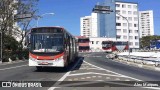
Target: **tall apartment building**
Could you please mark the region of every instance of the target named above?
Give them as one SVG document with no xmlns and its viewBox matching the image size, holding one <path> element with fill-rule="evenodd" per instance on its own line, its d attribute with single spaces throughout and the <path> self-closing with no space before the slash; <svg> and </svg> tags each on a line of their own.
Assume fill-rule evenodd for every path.
<svg viewBox="0 0 160 90">
<path fill-rule="evenodd" d="M 110 9 L 114 11 L 108 14 L 106 14 L 96 13 L 98 14 L 92 13 L 92 15 L 88 17 L 87 22 L 86 19 L 85 21 L 86 17 L 81 18 L 81 34 L 83 36 L 85 36 L 86 35 L 82 33 L 86 30 L 87 31 L 85 26 L 88 25 L 90 26 L 88 30 L 91 30 L 87 32 L 91 33 L 90 34 L 90 37 L 102 37 L 113 38 L 117 38 L 118 41 L 130 41 L 130 48 L 139 48 L 139 29 L 138 12 L 138 4 L 133 2 L 118 1 L 112 0 L 107 0 L 103 3 L 99 5 L 103 5 L 110 6 Z M 82 24 L 82 22 L 83 22 L 85 23 Z M 90 22 L 90 24 L 87 23 Z M 127 23 L 129 22 L 129 24 Z M 124 17 L 126 18 L 123 18 Z M 127 21 L 128 19 L 128 22 Z"/>
<path fill-rule="evenodd" d="M 116 2 L 116 28 L 117 36 L 117 40 L 124 41 L 128 41 L 129 39 L 130 43 L 130 48 L 139 48 L 139 28 L 138 13 L 138 4 L 133 2 L 123 2 L 119 1 L 121 2 Z M 127 21 L 128 19 L 128 23 Z"/>
<path fill-rule="evenodd" d="M 91 27 L 91 16 L 84 16 L 86 17 L 81 17 L 80 22 L 81 26 L 80 24 L 81 30 L 80 29 L 81 33 L 80 31 L 81 36 L 83 36 L 90 37 Z"/>
<path fill-rule="evenodd" d="M 140 28 L 139 26 L 140 32 L 140 37 L 154 35 L 154 30 L 153 17 L 153 11 L 151 10 L 147 10 L 149 11 L 140 11 L 139 14 L 139 24 Z"/>
<path fill-rule="evenodd" d="M 98 36 L 97 33 L 98 33 L 97 30 L 98 26 L 97 28 L 97 13 L 91 13 L 91 16 L 89 16 L 81 17 L 81 21 L 80 19 L 81 23 L 81 26 L 80 24 L 81 30 L 80 32 L 82 32 L 80 34 L 82 35 L 80 36 L 93 37 L 97 37 Z"/>
</svg>

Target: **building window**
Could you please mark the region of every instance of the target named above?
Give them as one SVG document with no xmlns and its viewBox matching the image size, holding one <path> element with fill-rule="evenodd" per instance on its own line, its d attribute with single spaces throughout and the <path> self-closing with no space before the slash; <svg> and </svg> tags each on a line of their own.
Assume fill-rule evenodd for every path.
<svg viewBox="0 0 160 90">
<path fill-rule="evenodd" d="M 119 39 L 122 37 L 119 35 L 117 35 L 116 38 Z"/>
<path fill-rule="evenodd" d="M 138 46 L 139 46 L 139 42 L 135 42 L 135 45 Z"/>
<path fill-rule="evenodd" d="M 138 24 L 134 24 L 134 27 L 138 27 Z"/>
<path fill-rule="evenodd" d="M 127 23 L 123 23 L 123 26 L 127 26 Z"/>
<path fill-rule="evenodd" d="M 137 5 L 132 6 L 135 8 L 133 9 L 137 9 Z"/>
<path fill-rule="evenodd" d="M 116 23 L 116 26 L 121 26 L 121 23 Z"/>
<path fill-rule="evenodd" d="M 127 29 L 123 29 L 123 33 L 127 33 Z"/>
<path fill-rule="evenodd" d="M 138 18 L 136 17 L 134 17 L 134 21 L 138 21 Z"/>
<path fill-rule="evenodd" d="M 137 11 L 134 11 L 133 14 L 136 15 L 137 15 Z"/>
<path fill-rule="evenodd" d="M 122 14 L 126 14 L 126 11 L 124 10 L 123 9 Z"/>
<path fill-rule="evenodd" d="M 129 37 L 132 41 L 133 37 L 133 36 L 129 36 Z"/>
<path fill-rule="evenodd" d="M 100 41 L 96 41 L 96 44 L 100 43 L 98 42 Z"/>
<path fill-rule="evenodd" d="M 128 8 L 131 8 L 131 5 L 128 5 Z"/>
<path fill-rule="evenodd" d="M 135 30 L 135 33 L 138 33 L 138 30 Z"/>
<path fill-rule="evenodd" d="M 115 18 L 118 20 L 120 20 L 120 17 L 118 16 Z"/>
<path fill-rule="evenodd" d="M 130 11 L 128 11 L 128 14 L 132 14 L 132 12 Z"/>
<path fill-rule="evenodd" d="M 120 13 L 120 10 L 116 10 L 116 13 Z"/>
<path fill-rule="evenodd" d="M 129 23 L 129 27 L 132 27 L 132 23 Z"/>
<path fill-rule="evenodd" d="M 133 45 L 133 42 L 129 42 L 129 45 Z"/>
<path fill-rule="evenodd" d="M 120 7 L 120 4 L 116 4 L 116 7 Z"/>
<path fill-rule="evenodd" d="M 122 4 L 122 8 L 126 8 L 126 5 Z"/>
<path fill-rule="evenodd" d="M 138 36 L 135 36 L 136 41 L 138 38 Z"/>
<path fill-rule="evenodd" d="M 121 29 L 117 29 L 117 32 L 121 32 Z"/>
<path fill-rule="evenodd" d="M 123 39 L 127 39 L 127 36 L 123 36 Z"/>
<path fill-rule="evenodd" d="M 131 21 L 132 21 L 132 17 L 128 17 L 128 20 Z"/>
<path fill-rule="evenodd" d="M 93 45 L 94 43 L 94 41 L 90 41 L 92 42 Z"/>
<path fill-rule="evenodd" d="M 132 33 L 132 30 L 129 30 L 129 33 Z"/>
</svg>

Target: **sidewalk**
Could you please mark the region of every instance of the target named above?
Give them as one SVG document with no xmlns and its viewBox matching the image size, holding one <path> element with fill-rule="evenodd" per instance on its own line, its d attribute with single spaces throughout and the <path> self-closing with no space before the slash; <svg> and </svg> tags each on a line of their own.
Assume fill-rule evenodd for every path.
<svg viewBox="0 0 160 90">
<path fill-rule="evenodd" d="M 3 65 L 5 65 L 17 63 L 28 61 L 29 60 L 18 60 L 14 61 L 6 62 L 1 62 L 0 60 L 0 66 Z"/>
</svg>

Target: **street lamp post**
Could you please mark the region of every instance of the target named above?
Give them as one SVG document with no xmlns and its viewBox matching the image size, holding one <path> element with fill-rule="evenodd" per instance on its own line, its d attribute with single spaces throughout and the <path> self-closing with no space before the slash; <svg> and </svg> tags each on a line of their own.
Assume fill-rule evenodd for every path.
<svg viewBox="0 0 160 90">
<path fill-rule="evenodd" d="M 115 13 L 123 18 L 127 21 L 128 27 L 128 44 L 129 56 L 130 59 L 130 47 L 129 44 L 130 46 L 130 41 L 129 32 L 130 34 L 129 29 L 129 19 L 128 21 L 127 17 L 125 17 L 120 14 L 115 12 Z"/>
<path fill-rule="evenodd" d="M 3 50 L 2 43 L 3 43 L 2 40 L 2 30 L 0 34 L 1 36 L 0 35 L 1 41 L 1 47 L 0 56 L 1 54 L 0 60 L 1 58 L 0 63 L 2 63 L 3 56 L 2 55 L 3 51 L 2 48 Z"/>
<path fill-rule="evenodd" d="M 42 15 L 37 17 L 37 25 L 36 25 L 38 28 L 38 23 L 40 18 L 41 18 L 45 15 L 54 15 L 54 13 L 44 13 L 46 14 L 42 14 Z"/>
</svg>

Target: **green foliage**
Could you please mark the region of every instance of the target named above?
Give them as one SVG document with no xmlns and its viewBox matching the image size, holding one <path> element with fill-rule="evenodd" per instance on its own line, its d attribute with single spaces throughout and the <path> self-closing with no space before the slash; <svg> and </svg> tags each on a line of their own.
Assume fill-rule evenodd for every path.
<svg viewBox="0 0 160 90">
<path fill-rule="evenodd" d="M 23 49 L 20 47 L 18 46 L 22 45 L 17 41 L 16 41 L 14 37 L 13 39 L 13 37 L 8 35 L 4 35 L 3 38 L 5 39 L 3 39 L 5 43 L 3 45 L 3 62 L 8 62 L 8 60 L 9 58 L 14 61 L 14 60 L 18 60 L 16 59 L 20 60 L 25 59 L 23 58 L 28 59 L 28 50 L 27 49 Z"/>
<path fill-rule="evenodd" d="M 160 36 L 144 36 L 146 37 L 142 37 L 140 40 L 140 47 L 143 48 L 151 46 L 150 45 L 150 41 L 153 40 L 160 39 Z"/>
</svg>

